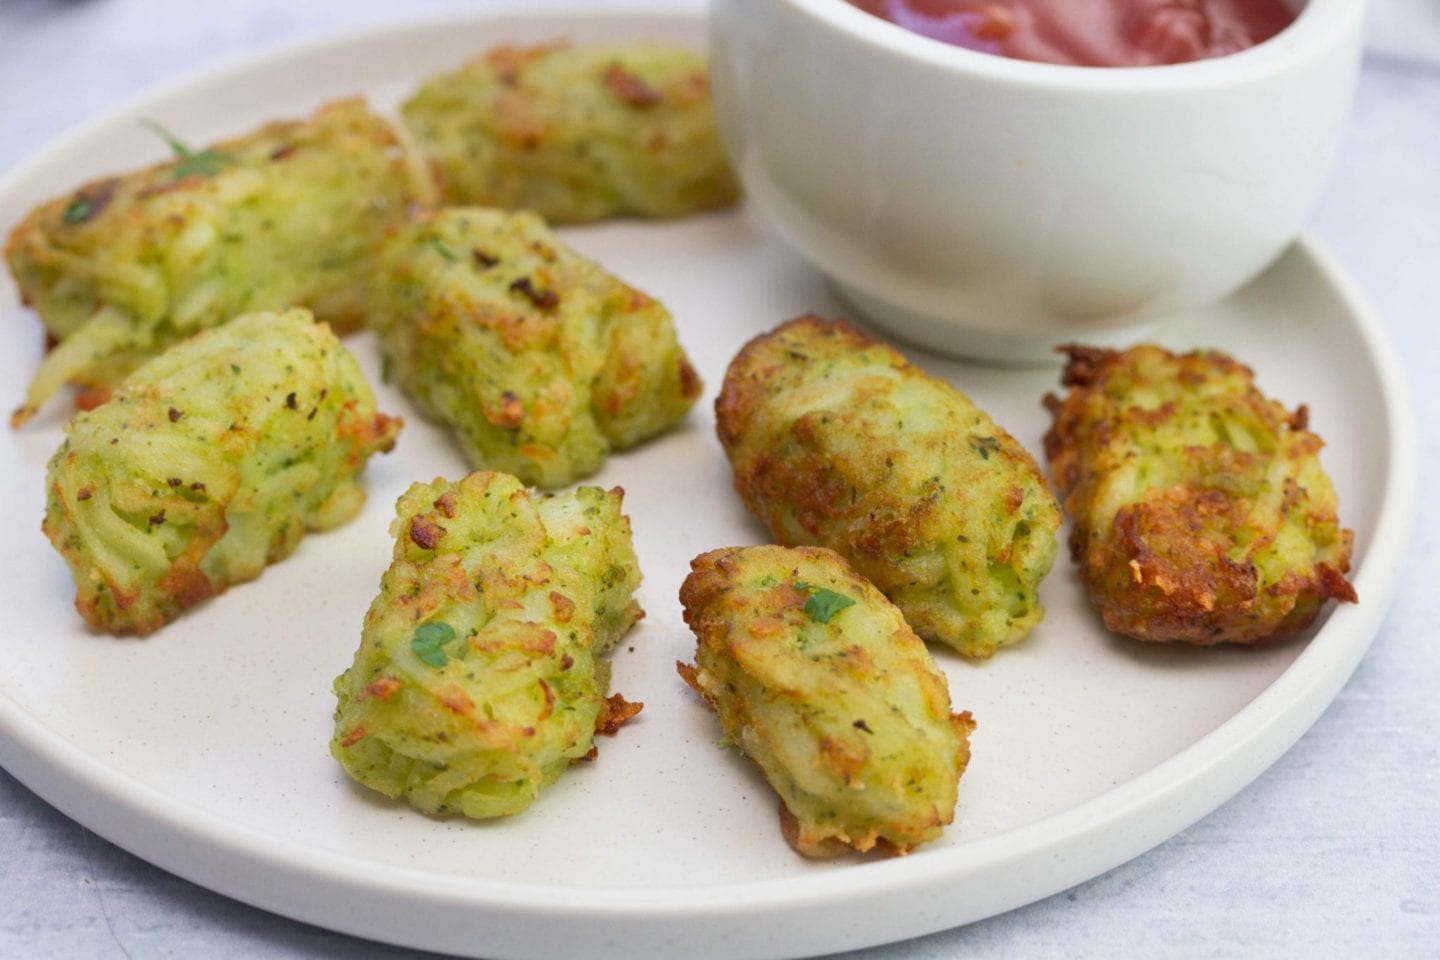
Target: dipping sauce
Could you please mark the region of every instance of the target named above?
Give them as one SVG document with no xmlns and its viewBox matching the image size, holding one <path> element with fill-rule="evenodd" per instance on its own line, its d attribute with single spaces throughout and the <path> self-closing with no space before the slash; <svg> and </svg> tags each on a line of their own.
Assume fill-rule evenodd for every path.
<svg viewBox="0 0 1440 960">
<path fill-rule="evenodd" d="M 1295 20 L 1295 14 L 1283 0 L 849 0 L 852 5 L 921 35 L 971 49 L 1020 59 L 1063 64 L 1104 67 L 1145 66 L 1180 63 L 1222 56 L 1252 47 L 1274 36 Z"/>
</svg>

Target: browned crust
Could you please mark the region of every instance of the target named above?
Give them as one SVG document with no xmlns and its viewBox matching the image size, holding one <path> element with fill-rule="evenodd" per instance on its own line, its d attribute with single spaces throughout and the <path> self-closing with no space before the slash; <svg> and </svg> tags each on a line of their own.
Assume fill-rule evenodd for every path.
<svg viewBox="0 0 1440 960">
<path fill-rule="evenodd" d="M 783 529 L 774 505 L 783 504 L 793 511 L 795 522 L 813 538 L 822 539 L 822 532 L 842 522 L 849 527 L 846 539 L 853 554 L 881 557 L 898 555 L 922 540 L 938 504 L 921 498 L 909 502 L 904 510 L 878 509 L 873 497 L 858 497 L 854 485 L 820 450 L 814 417 L 802 416 L 789 428 L 796 448 L 783 455 L 773 450 L 759 451 L 742 467 L 734 455 L 758 410 L 770 402 L 773 381 L 786 365 L 775 347 L 787 334 L 801 332 L 834 339 L 843 352 L 882 348 L 898 371 L 911 370 L 911 365 L 897 352 L 864 336 L 845 319 L 826 320 L 812 313 L 790 320 L 748 341 L 730 364 L 715 404 L 717 433 L 734 466 L 733 484 L 748 509 L 765 523 L 778 543 L 796 545 Z M 866 566 L 863 571 L 875 580 L 877 571 Z M 881 578 L 875 581 L 884 590 L 890 585 Z"/>
<path fill-rule="evenodd" d="M 1147 411 L 1115 404 L 1104 417 L 1096 417 L 1096 405 L 1112 391 L 1111 379 L 1141 351 L 1160 350 L 1148 344 L 1125 352 L 1070 344 L 1059 349 L 1068 356 L 1061 382 L 1071 390 L 1064 398 L 1049 394 L 1043 402 L 1054 418 L 1043 444 L 1057 489 L 1072 522 L 1069 548 L 1092 600 L 1109 630 L 1137 639 L 1162 642 L 1264 644 L 1287 638 L 1310 624 L 1326 601 L 1357 602 L 1356 592 L 1344 575 L 1349 566 L 1352 531 L 1339 530 L 1341 548 L 1335 563 L 1317 562 L 1312 569 L 1290 571 L 1278 582 L 1265 587 L 1252 558 L 1269 533 L 1246 527 L 1251 501 L 1235 491 L 1244 472 L 1258 469 L 1255 455 L 1193 448 L 1184 455 L 1204 460 L 1215 481 L 1205 485 L 1186 483 L 1145 493 L 1139 500 L 1120 506 L 1109 529 L 1096 529 L 1089 516 L 1105 466 L 1097 461 L 1117 430 L 1160 426 L 1175 412 L 1172 403 Z M 1322 441 L 1307 430 L 1309 412 L 1303 405 L 1290 413 L 1251 387 L 1243 399 L 1249 412 L 1289 437 L 1282 456 L 1293 459 L 1317 455 Z M 1212 350 L 1181 354 L 1161 353 L 1177 364 L 1180 386 L 1198 386 L 1217 376 L 1254 380 L 1250 367 Z M 1255 538 L 1248 554 L 1237 560 L 1235 530 Z M 1286 491 L 1286 507 L 1299 502 L 1305 493 L 1294 488 Z M 1313 521 L 1338 524 L 1332 513 L 1320 512 Z"/>
<path fill-rule="evenodd" d="M 751 338 L 736 355 L 729 366 L 720 392 L 715 401 L 717 432 L 722 443 L 728 450 L 737 444 L 746 425 L 757 407 L 764 402 L 767 392 L 764 384 L 777 369 L 778 365 L 767 361 L 766 356 L 772 342 L 785 333 L 803 329 L 844 339 L 857 349 L 868 346 L 872 343 L 843 319 L 828 321 L 814 314 L 806 314 L 787 321 L 770 331 Z"/>
<path fill-rule="evenodd" d="M 640 77 L 616 63 L 606 68 L 603 75 L 603 81 L 620 99 L 630 106 L 638 108 L 652 107 L 661 103 L 664 98 L 661 92 L 648 84 Z"/>
<path fill-rule="evenodd" d="M 103 576 L 97 568 L 90 568 L 105 579 L 105 591 L 78 591 L 74 608 L 92 629 L 118 635 L 147 636 L 172 621 L 179 612 L 223 593 L 228 585 L 210 580 L 199 567 L 210 550 L 226 533 L 228 526 L 222 516 L 211 529 L 197 528 L 182 553 L 175 557 L 169 570 L 156 584 L 155 589 L 164 602 L 158 605 L 153 615 L 144 620 L 120 615 L 132 607 L 139 596 L 138 591 L 125 591 L 111 578 Z M 48 515 L 42 524 L 42 530 L 74 569 L 85 561 L 84 554 L 74 542 L 58 536 L 59 531 Z M 53 498 L 66 518 L 65 526 L 73 530 L 79 526 L 61 485 L 57 482 L 53 487 Z M 85 501 L 91 497 L 87 487 L 76 498 Z M 108 596 L 114 611 L 105 609 L 104 599 Z"/>
<path fill-rule="evenodd" d="M 1024 549 L 1059 526 L 1059 514 L 1040 468 L 1023 446 L 950 384 L 928 375 L 888 344 L 870 339 L 843 319 L 829 320 L 807 313 L 748 341 L 729 364 L 715 406 L 717 434 L 731 464 L 733 485 L 746 508 L 766 525 L 774 542 L 784 545 L 823 544 L 840 552 L 862 574 L 903 609 L 912 627 L 925 639 L 953 644 L 969 657 L 985 658 L 1000 645 L 1018 640 L 1039 617 L 1038 597 L 1030 599 L 1030 616 L 1009 632 L 985 627 L 986 600 L 955 604 L 948 614 L 941 600 L 943 574 L 922 588 L 911 559 L 921 553 L 942 552 L 977 538 L 976 560 L 1006 567 L 1012 563 L 1011 547 L 1028 513 L 1039 532 Z M 956 409 L 972 409 L 984 432 L 967 433 L 956 416 L 952 430 L 880 426 L 906 381 L 926 384 L 937 407 L 953 401 Z M 807 401 L 806 409 L 786 410 L 791 398 L 829 379 L 832 366 L 844 400 Z M 990 460 L 985 486 L 974 489 L 956 478 L 975 476 L 963 460 Z M 852 430 L 867 431 L 850 442 Z"/>
<path fill-rule="evenodd" d="M 624 724 L 643 710 L 644 703 L 628 701 L 620 692 L 609 695 L 602 703 L 601 709 L 596 721 L 595 733 L 614 736 Z"/>
<path fill-rule="evenodd" d="M 347 443 L 351 451 L 349 457 L 351 464 L 357 464 L 369 456 L 371 451 L 388 452 L 392 450 L 404 423 L 404 418 L 377 412 L 368 418 L 357 417 L 352 414 L 359 401 L 351 400 L 347 402 L 347 415 L 341 417 L 338 427 L 338 438 Z"/>
</svg>

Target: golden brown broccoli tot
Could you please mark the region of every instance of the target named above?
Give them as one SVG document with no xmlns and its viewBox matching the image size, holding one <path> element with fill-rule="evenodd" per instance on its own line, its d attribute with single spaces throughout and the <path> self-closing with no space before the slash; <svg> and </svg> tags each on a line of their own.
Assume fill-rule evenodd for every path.
<svg viewBox="0 0 1440 960">
<path fill-rule="evenodd" d="M 57 346 L 42 363 L 13 422 L 22 423 L 68 381 L 102 394 L 143 361 L 187 336 L 247 312 L 303 306 L 337 327 L 358 325 L 364 314 L 364 286 L 376 244 L 386 228 L 402 219 L 411 204 L 430 199 L 433 187 L 423 166 L 405 152 L 394 130 L 357 99 L 327 105 L 306 121 L 272 123 L 246 136 L 196 151 L 170 137 L 176 159 L 142 170 L 96 181 L 36 208 L 10 235 L 5 254 L 24 301 L 34 306 Z"/>
<path fill-rule="evenodd" d="M 1251 370 L 1221 353 L 1203 350 L 1177 355 L 1151 344 L 1123 352 L 1072 346 L 1062 382 L 1071 389 L 1066 398 L 1046 397 L 1055 420 L 1045 439 L 1046 453 L 1072 523 L 1070 547 L 1092 600 L 1110 629 L 1136 639 L 1200 644 L 1269 642 L 1307 627 L 1327 599 L 1355 602 L 1356 594 L 1346 578 L 1353 534 L 1339 525 L 1336 494 L 1319 461 L 1320 438 L 1308 430 L 1306 407 L 1290 412 L 1255 389 Z"/>
<path fill-rule="evenodd" d="M 888 346 L 867 339 L 843 321 L 831 323 L 807 315 L 752 340 L 732 362 L 716 405 L 718 434 L 733 467 L 735 487 L 749 509 L 766 524 L 777 541 L 786 545 L 822 545 L 837 551 L 893 601 L 922 638 L 948 644 L 967 656 L 982 658 L 1026 635 L 1043 617 L 1036 588 L 1054 564 L 1061 513 L 1037 465 L 1021 445 L 952 386 L 925 374 Z"/>
<path fill-rule="evenodd" d="M 606 698 L 610 662 L 600 658 L 643 614 L 632 595 L 640 580 L 628 520 L 621 511 L 622 491 L 585 487 L 553 498 L 530 493 L 511 475 L 479 471 L 459 481 L 413 485 L 397 503 L 394 559 L 369 610 L 354 664 L 334 682 L 338 701 L 331 752 L 355 780 L 390 797 L 402 797 L 419 811 L 487 818 L 520 813 L 574 761 L 594 756 L 594 733 L 611 732 L 641 707 L 617 695 Z"/>
<path fill-rule="evenodd" d="M 458 70 L 431 78 L 403 107 L 404 120 L 435 165 L 446 202 L 531 210 L 553 223 L 580 222 L 620 215 L 674 217 L 735 202 L 739 192 L 725 160 L 714 123 L 705 58 L 686 49 L 654 43 L 631 43 L 626 45 L 499 47 Z"/>
<path fill-rule="evenodd" d="M 562 245 L 538 217 L 479 208 L 449 208 L 420 217 L 385 243 L 372 296 L 371 322 L 379 336 L 389 372 L 428 416 L 451 427 L 473 466 L 513 473 L 526 482 L 549 488 L 564 485 L 599 469 L 610 450 L 629 448 L 682 420 L 701 392 L 701 382 L 678 343 L 669 312 L 662 305 Z"/>
<path fill-rule="evenodd" d="M 970 714 L 952 714 L 947 681 L 897 608 L 834 553 L 824 548 L 759 547 L 719 549 L 696 558 L 680 592 L 685 618 L 698 637 L 696 665 L 677 664 L 683 678 L 715 709 L 727 738 L 758 764 L 780 797 L 782 830 L 793 848 L 809 856 L 833 856 L 850 850 L 901 853 L 938 836 L 953 817 L 958 781 L 969 760 Z"/>
<path fill-rule="evenodd" d="M 117 633 L 148 634 L 177 617 L 186 608 L 260 574 L 265 565 L 289 555 L 306 530 L 325 530 L 349 520 L 365 501 L 357 477 L 371 455 L 392 447 L 402 421 L 376 412 L 374 398 L 355 361 L 324 324 L 315 323 L 308 312 L 297 309 L 278 314 L 250 313 L 174 347 L 137 369 L 101 407 L 78 415 L 67 427 L 68 436 L 49 464 L 44 532 L 68 562 L 77 587 L 76 608 L 92 627 Z"/>
</svg>

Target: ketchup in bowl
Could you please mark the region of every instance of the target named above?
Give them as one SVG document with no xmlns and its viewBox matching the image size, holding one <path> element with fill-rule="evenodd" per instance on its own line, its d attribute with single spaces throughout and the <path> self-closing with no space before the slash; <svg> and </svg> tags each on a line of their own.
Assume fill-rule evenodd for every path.
<svg viewBox="0 0 1440 960">
<path fill-rule="evenodd" d="M 1086 66 L 1117 67 L 1173 64 L 1222 56 L 1257 45 L 1278 33 L 1296 18 L 1284 0 L 849 0 L 852 5 L 921 35 L 970 49 L 1026 60 Z"/>
</svg>

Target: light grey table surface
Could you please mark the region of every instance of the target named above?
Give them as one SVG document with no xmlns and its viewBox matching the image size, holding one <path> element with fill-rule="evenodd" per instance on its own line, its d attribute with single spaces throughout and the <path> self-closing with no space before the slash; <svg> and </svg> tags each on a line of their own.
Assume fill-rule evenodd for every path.
<svg viewBox="0 0 1440 960">
<path fill-rule="evenodd" d="M 1356 674 L 1313 728 L 1265 774 L 1216 812 L 1144 856 L 1070 891 L 993 919 L 907 942 L 849 954 L 857 960 L 976 957 L 1440 957 L 1440 749 L 1440 509 L 1426 493 L 1440 470 L 1440 226 L 1440 0 L 1375 0 L 1370 11 L 1370 48 L 1341 161 L 1310 229 L 1349 270 L 1381 315 L 1407 368 L 1421 425 L 1422 501 L 1414 523 L 1411 556 L 1384 627 Z M 278 44 L 425 13 L 538 7 L 646 6 L 593 0 L 532 0 L 528 3 L 358 0 L 300 4 L 273 0 L 0 0 L 0 171 L 7 170 L 55 137 L 137 94 L 214 63 Z M 174 877 L 93 835 L 0 771 L 0 957 L 400 957 L 414 952 L 360 940 L 264 913 Z"/>
</svg>

